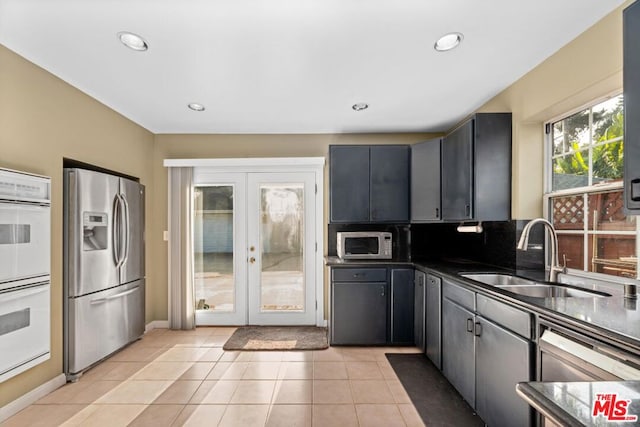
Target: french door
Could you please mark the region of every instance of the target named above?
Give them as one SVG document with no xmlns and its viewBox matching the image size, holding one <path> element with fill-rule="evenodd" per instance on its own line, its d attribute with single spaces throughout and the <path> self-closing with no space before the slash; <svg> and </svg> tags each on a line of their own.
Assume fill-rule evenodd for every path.
<svg viewBox="0 0 640 427">
<path fill-rule="evenodd" d="M 201 325 L 289 325 L 315 324 L 316 305 L 315 300 L 316 290 L 315 253 L 316 213 L 315 174 L 310 172 L 250 173 L 214 173 L 200 174 L 194 188 L 194 278 L 196 309 L 196 324 Z"/>
</svg>

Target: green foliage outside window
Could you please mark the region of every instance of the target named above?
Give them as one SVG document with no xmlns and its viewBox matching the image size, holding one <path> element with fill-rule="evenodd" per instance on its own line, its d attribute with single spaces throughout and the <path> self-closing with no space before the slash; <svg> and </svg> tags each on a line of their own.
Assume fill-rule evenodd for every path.
<svg viewBox="0 0 640 427">
<path fill-rule="evenodd" d="M 560 122 L 554 123 L 554 151 L 555 155 L 553 161 L 554 189 L 570 188 L 587 185 L 589 173 L 589 156 L 591 156 L 592 168 L 592 184 L 619 179 L 623 177 L 623 162 L 624 144 L 623 140 L 624 124 L 623 104 L 622 95 L 615 99 L 578 113 L 564 119 Z M 575 179 L 580 176 L 584 176 L 583 180 Z"/>
</svg>

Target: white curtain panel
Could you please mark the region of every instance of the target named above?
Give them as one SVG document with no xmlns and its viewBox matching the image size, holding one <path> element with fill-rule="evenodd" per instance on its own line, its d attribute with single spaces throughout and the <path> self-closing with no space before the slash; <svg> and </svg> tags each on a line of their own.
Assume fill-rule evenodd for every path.
<svg viewBox="0 0 640 427">
<path fill-rule="evenodd" d="M 195 328 L 195 308 L 193 279 L 192 222 L 193 187 L 193 167 L 169 167 L 168 199 L 169 203 L 168 220 L 169 239 L 168 244 L 169 310 L 169 328 L 174 329 L 190 330 Z"/>
</svg>

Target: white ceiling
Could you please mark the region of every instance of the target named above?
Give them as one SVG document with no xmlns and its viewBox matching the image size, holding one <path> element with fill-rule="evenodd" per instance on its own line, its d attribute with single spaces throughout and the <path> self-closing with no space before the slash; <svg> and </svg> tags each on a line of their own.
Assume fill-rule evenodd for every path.
<svg viewBox="0 0 640 427">
<path fill-rule="evenodd" d="M 320 133 L 444 131 L 486 102 L 622 3 L 618 0 L 259 0 L 0 0 L 0 43 L 57 76 L 154 133 Z M 464 33 L 464 41 L 457 49 L 441 54 L 432 48 L 437 37 L 452 31 Z M 119 31 L 131 31 L 144 37 L 151 47 L 144 53 L 125 48 L 115 36 Z M 205 112 L 193 112 L 186 107 L 191 101 L 206 105 Z M 356 102 L 368 102 L 370 109 L 356 113 L 351 107 Z"/>
</svg>

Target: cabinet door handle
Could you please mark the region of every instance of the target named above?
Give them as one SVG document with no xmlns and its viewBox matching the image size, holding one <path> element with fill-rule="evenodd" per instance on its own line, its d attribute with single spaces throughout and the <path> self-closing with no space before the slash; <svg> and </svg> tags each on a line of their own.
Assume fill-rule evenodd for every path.
<svg viewBox="0 0 640 427">
<path fill-rule="evenodd" d="M 384 298 L 385 294 L 385 286 L 381 286 L 381 296 L 383 296 Z"/>
<path fill-rule="evenodd" d="M 468 205 L 465 205 L 465 214 L 468 218 L 470 215 L 470 205 L 466 204 Z"/>
<path fill-rule="evenodd" d="M 435 208 L 435 218 L 439 218 L 439 208 Z"/>
<path fill-rule="evenodd" d="M 472 333 L 473 333 L 473 319 L 469 318 L 467 320 L 467 324 L 466 328 L 467 332 Z"/>
<path fill-rule="evenodd" d="M 640 201 L 640 178 L 636 178 L 631 180 L 630 181 L 630 189 L 629 193 L 630 195 L 630 199 L 633 201 Z"/>
<path fill-rule="evenodd" d="M 480 337 L 482 333 L 482 327 L 481 323 L 477 322 L 476 321 L 474 331 L 474 335 Z"/>
</svg>

